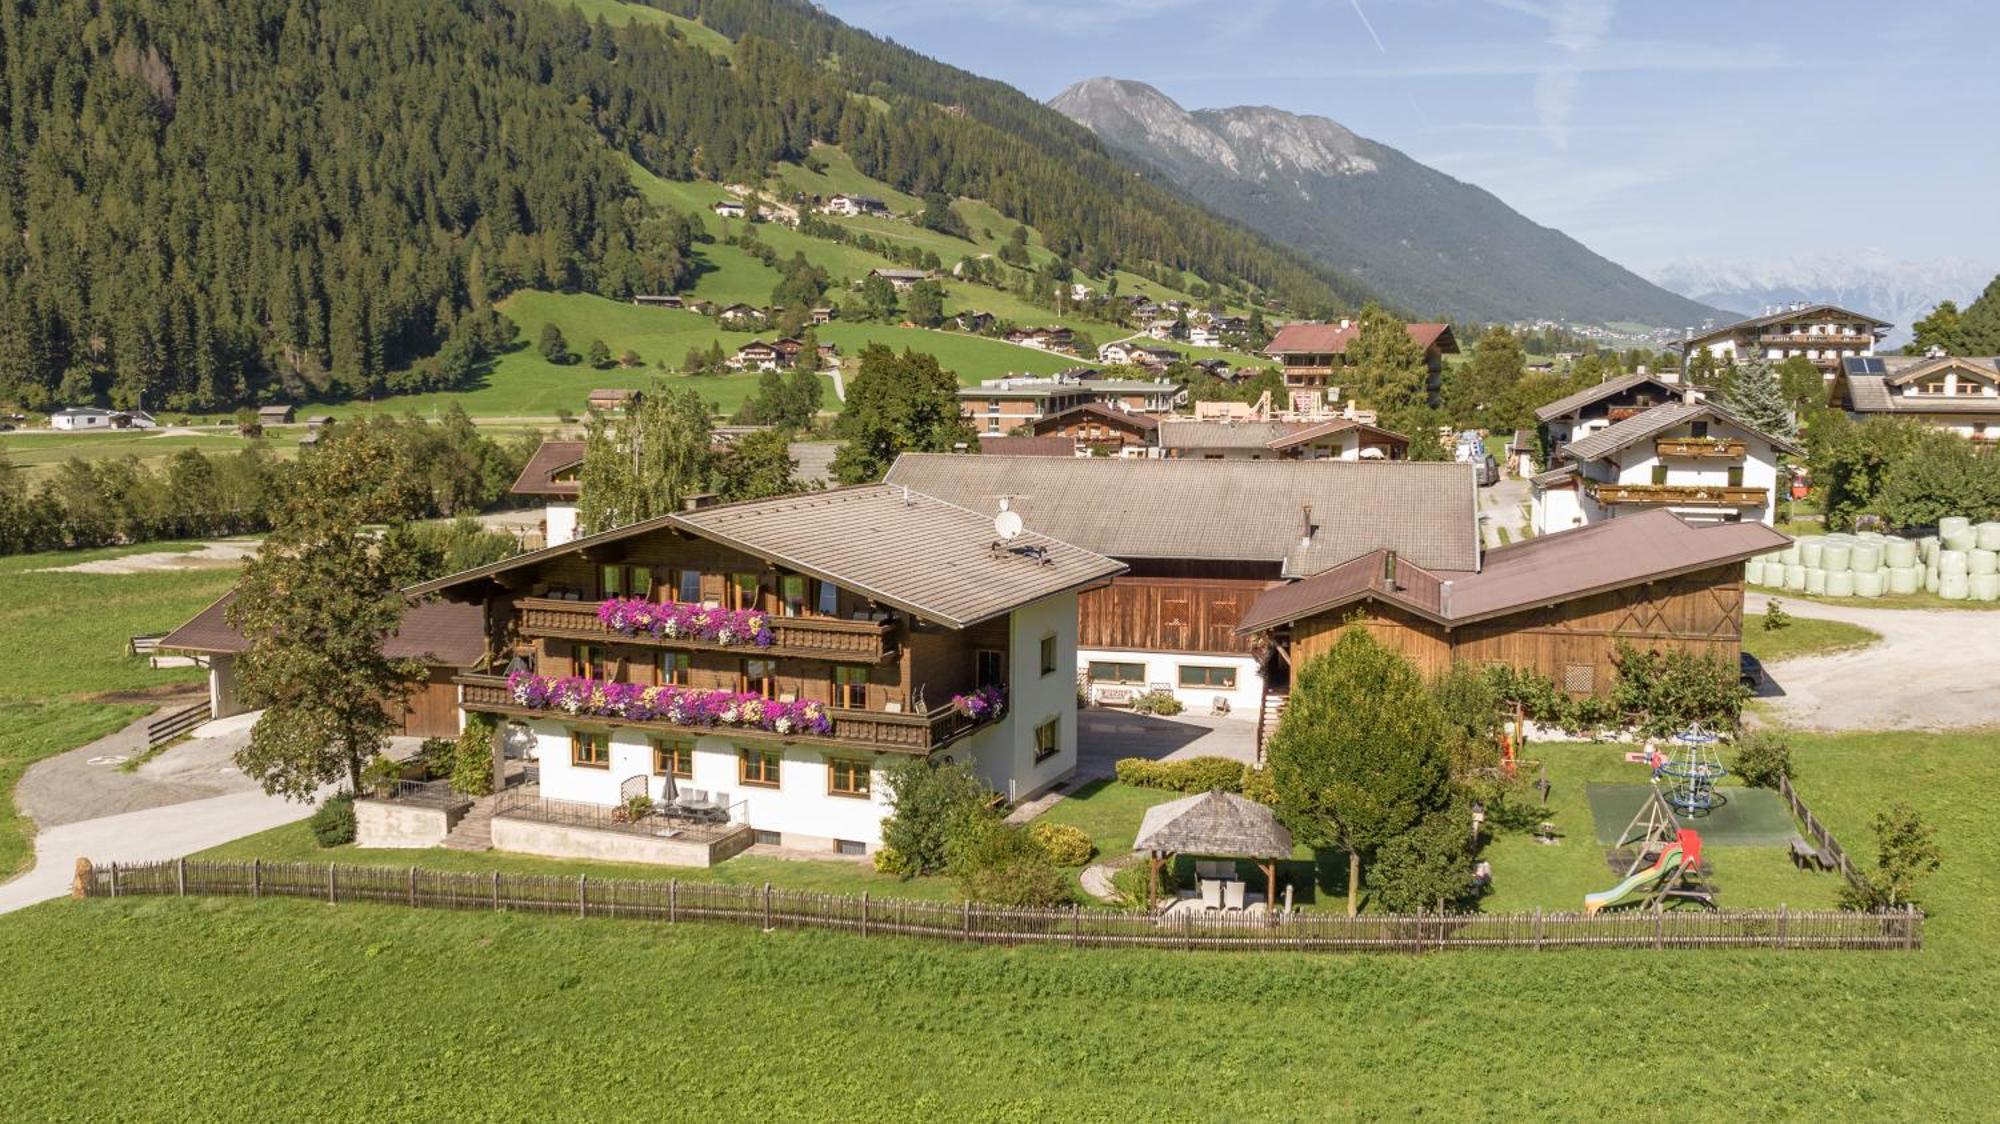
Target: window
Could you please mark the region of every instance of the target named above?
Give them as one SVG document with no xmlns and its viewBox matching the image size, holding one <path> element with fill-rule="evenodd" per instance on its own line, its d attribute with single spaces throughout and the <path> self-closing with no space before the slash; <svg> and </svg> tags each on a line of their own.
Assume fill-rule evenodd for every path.
<svg viewBox="0 0 2000 1124">
<path fill-rule="evenodd" d="M 621 565 L 601 565 L 598 571 L 601 598 L 624 597 L 645 597 L 651 594 L 651 573 L 646 567 Z"/>
<path fill-rule="evenodd" d="M 653 769 L 654 775 L 669 776 L 684 779 L 692 779 L 692 761 L 693 747 L 691 742 L 677 740 L 673 741 L 654 741 L 653 746 L 654 761 Z"/>
<path fill-rule="evenodd" d="M 1692 437 L 1698 439 L 1703 439 L 1709 436 L 1709 423 L 1705 421 L 1696 421 L 1691 425 Z"/>
<path fill-rule="evenodd" d="M 571 764 L 578 767 L 609 768 L 609 735 L 603 732 L 571 731 Z"/>
<path fill-rule="evenodd" d="M 865 798 L 870 795 L 871 773 L 872 767 L 869 761 L 845 759 L 828 759 L 828 790 L 829 794 Z"/>
<path fill-rule="evenodd" d="M 739 779 L 742 784 L 765 787 L 778 787 L 780 782 L 781 752 L 773 750 L 758 750 L 744 749 L 739 751 Z"/>
<path fill-rule="evenodd" d="M 980 686 L 1004 686 L 1006 679 L 1005 669 L 1006 665 L 1005 653 L 999 650 L 981 649 L 975 652 L 975 685 Z"/>
<path fill-rule="evenodd" d="M 1034 760 L 1038 763 L 1056 755 L 1059 750 L 1059 734 L 1060 726 L 1059 719 L 1052 718 L 1035 728 L 1035 745 Z"/>
<path fill-rule="evenodd" d="M 575 644 L 572 654 L 573 675 L 595 680 L 604 678 L 605 664 L 605 651 L 601 646 L 588 644 Z"/>
<path fill-rule="evenodd" d="M 698 603 L 702 600 L 701 585 L 702 573 L 698 570 L 683 569 L 677 572 L 676 600 L 686 603 Z"/>
<path fill-rule="evenodd" d="M 838 665 L 833 668 L 833 705 L 844 709 L 865 709 L 867 704 L 867 687 L 869 680 L 868 668 L 864 666 L 848 666 Z"/>
<path fill-rule="evenodd" d="M 1730 466 L 1727 470 L 1727 486 L 1734 488 L 1742 488 L 1744 481 L 1744 466 Z"/>
<path fill-rule="evenodd" d="M 737 573 L 730 576 L 730 607 L 737 609 L 755 609 L 759 607 L 760 582 L 756 573 Z"/>
<path fill-rule="evenodd" d="M 1656 485 L 1665 485 L 1668 481 L 1668 467 L 1664 464 L 1654 464 L 1651 471 L 1651 484 Z"/>
<path fill-rule="evenodd" d="M 1057 638 L 1053 633 L 1041 638 L 1040 645 L 1040 673 L 1045 676 L 1054 673 L 1057 667 Z"/>
<path fill-rule="evenodd" d="M 1093 661 L 1088 664 L 1088 673 L 1090 680 L 1097 683 L 1120 684 L 1142 684 L 1146 682 L 1145 667 L 1144 663 L 1133 663 L 1102 661 Z"/>
<path fill-rule="evenodd" d="M 816 611 L 822 616 L 839 616 L 839 589 L 833 583 L 821 581 L 817 583 L 817 596 Z"/>
<path fill-rule="evenodd" d="M 691 684 L 691 654 L 684 652 L 660 652 L 659 657 L 659 666 L 660 682 L 665 685 L 686 687 Z"/>
<path fill-rule="evenodd" d="M 1183 665 L 1178 666 L 1178 684 L 1183 687 L 1231 690 L 1236 687 L 1236 668 L 1224 665 Z"/>
<path fill-rule="evenodd" d="M 780 577 L 780 593 L 782 608 L 782 615 L 789 617 L 803 616 L 805 610 L 807 591 L 807 580 L 803 576 L 788 574 Z"/>
<path fill-rule="evenodd" d="M 860 841 L 835 839 L 834 844 L 834 849 L 837 854 L 844 856 L 862 856 L 866 854 L 866 844 Z"/>
<path fill-rule="evenodd" d="M 742 671 L 742 690 L 768 699 L 775 698 L 777 667 L 775 660 L 762 658 L 752 658 L 743 660 Z"/>
</svg>

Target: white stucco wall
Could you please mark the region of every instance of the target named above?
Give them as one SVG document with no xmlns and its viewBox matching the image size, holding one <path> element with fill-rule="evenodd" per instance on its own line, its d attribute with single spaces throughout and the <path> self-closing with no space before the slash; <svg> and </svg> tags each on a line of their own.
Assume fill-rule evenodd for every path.
<svg viewBox="0 0 2000 1124">
<path fill-rule="evenodd" d="M 1586 521 L 1584 506 L 1585 500 L 1574 485 L 1557 488 L 1531 488 L 1531 526 L 1537 535 L 1551 534 L 1581 525 Z"/>
<path fill-rule="evenodd" d="M 1206 716 L 1212 714 L 1215 698 L 1227 699 L 1232 716 L 1255 718 L 1264 690 L 1264 681 L 1256 662 L 1248 656 L 1205 653 L 1141 652 L 1126 650 L 1084 650 L 1079 653 L 1079 666 L 1087 667 L 1091 661 L 1144 664 L 1146 681 L 1136 688 L 1143 691 L 1154 685 L 1167 687 L 1184 706 L 1187 713 Z M 1179 684 L 1179 669 L 1182 664 L 1206 666 L 1227 666 L 1236 669 L 1236 684 L 1232 690 L 1202 687 L 1181 688 Z M 1092 699 L 1098 698 L 1105 687 L 1125 688 L 1129 684 L 1092 683 Z"/>
<path fill-rule="evenodd" d="M 1074 771 L 1077 763 L 1077 729 L 1075 695 L 1077 676 L 1077 596 L 1072 593 L 1048 598 L 1016 610 L 1009 618 L 1008 710 L 1004 718 L 945 750 L 944 756 L 971 763 L 985 784 L 1016 801 L 1034 795 Z M 1058 723 L 1057 753 L 1041 763 L 1034 762 L 1036 727 L 1054 718 Z M 1057 662 L 1051 673 L 1041 673 L 1040 646 L 1043 636 L 1056 636 Z"/>
<path fill-rule="evenodd" d="M 1623 484 L 1652 484 L 1655 466 L 1665 463 L 1667 470 L 1666 484 L 1679 486 L 1728 485 L 1729 470 L 1739 463 L 1726 458 L 1658 457 L 1653 440 L 1633 444 L 1615 455 L 1615 477 L 1592 471 L 1593 477 Z M 1743 470 L 1741 487 L 1765 489 L 1766 500 L 1761 507 L 1728 508 L 1740 512 L 1743 521 L 1773 522 L 1778 478 L 1776 454 L 1770 444 L 1739 427 L 1717 420 L 1709 420 L 1708 436 L 1745 441 L 1747 453 L 1740 463 Z M 1680 426 L 1658 435 L 1662 438 L 1691 436 L 1691 426 Z"/>
<path fill-rule="evenodd" d="M 576 503 L 552 500 L 545 509 L 546 546 L 557 546 L 574 540 L 577 536 L 578 515 Z"/>
</svg>

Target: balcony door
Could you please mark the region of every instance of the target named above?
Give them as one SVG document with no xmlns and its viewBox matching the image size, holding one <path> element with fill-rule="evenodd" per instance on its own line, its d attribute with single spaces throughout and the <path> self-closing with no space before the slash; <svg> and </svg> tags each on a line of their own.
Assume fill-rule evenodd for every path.
<svg viewBox="0 0 2000 1124">
<path fill-rule="evenodd" d="M 867 709 L 867 691 L 869 680 L 869 669 L 865 666 L 838 665 L 833 668 L 832 681 L 832 705 L 838 708 L 859 710 Z"/>
</svg>

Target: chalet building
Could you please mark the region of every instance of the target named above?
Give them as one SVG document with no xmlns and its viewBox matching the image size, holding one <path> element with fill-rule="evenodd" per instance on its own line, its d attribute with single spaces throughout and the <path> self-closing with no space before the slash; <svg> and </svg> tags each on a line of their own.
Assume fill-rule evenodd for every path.
<svg viewBox="0 0 2000 1124">
<path fill-rule="evenodd" d="M 711 204 L 711 211 L 719 217 L 728 218 L 744 218 L 748 213 L 745 204 L 736 200 L 722 200 Z"/>
<path fill-rule="evenodd" d="M 1156 456 L 1156 440 L 1163 423 L 1158 416 L 1108 406 L 1100 402 L 1090 402 L 1037 420 L 1027 425 L 1028 435 L 1034 437 L 1055 437 L 1069 442 L 1072 455 L 1123 456 Z"/>
<path fill-rule="evenodd" d="M 1788 537 L 1757 523 L 1693 525 L 1666 509 L 1653 511 L 1535 538 L 1487 552 L 1479 566 L 1456 570 L 1421 564 L 1397 550 L 1377 549 L 1303 580 L 1265 592 L 1250 605 L 1235 630 L 1238 638 L 1257 638 L 1267 645 L 1277 666 L 1296 669 L 1333 645 L 1342 629 L 1357 620 L 1380 640 L 1403 653 L 1426 675 L 1437 675 L 1455 662 L 1502 663 L 1546 676 L 1570 694 L 1608 696 L 1615 682 L 1617 645 L 1622 640 L 1641 650 L 1691 650 L 1735 664 L 1741 652 L 1744 560 L 1788 545 Z M 1266 723 L 1259 736 L 1260 748 L 1273 723 Z M 1282 711 L 1275 701 L 1264 712 Z"/>
<path fill-rule="evenodd" d="M 1848 357 L 1843 367 L 1849 410 L 1857 416 L 1909 417 L 1982 443 L 2000 441 L 2000 358 L 1937 356 Z"/>
<path fill-rule="evenodd" d="M 1480 566 L 1474 472 L 1466 465 L 1279 461 L 1258 463 L 1080 457 L 994 457 L 904 453 L 891 468 L 886 481 L 981 511 L 1006 498 L 1030 528 L 1118 560 L 1130 568 L 1105 588 L 1085 592 L 1079 600 L 1078 655 L 1093 700 L 1119 704 L 1153 689 L 1172 693 L 1192 712 L 1255 716 L 1265 694 L 1269 665 L 1251 639 L 1234 631 L 1252 602 L 1274 585 L 1319 573 L 1373 550 L 1388 549 L 1430 568 L 1472 571 Z"/>
<path fill-rule="evenodd" d="M 1076 443 L 1066 436 L 987 435 L 982 434 L 979 438 L 979 451 L 982 456 L 1003 457 L 1075 457 L 1080 455 Z"/>
<path fill-rule="evenodd" d="M 685 309 L 688 303 L 682 296 L 667 294 L 635 294 L 632 298 L 632 303 L 637 306 L 676 310 Z"/>
<path fill-rule="evenodd" d="M 968 311 L 957 314 L 953 319 L 954 327 L 963 332 L 978 334 L 987 332 L 995 325 L 996 319 L 992 314 L 975 311 Z"/>
<path fill-rule="evenodd" d="M 1359 332 L 1358 325 L 1347 318 L 1334 323 L 1294 323 L 1280 327 L 1263 354 L 1280 361 L 1286 386 L 1291 390 L 1309 392 L 1337 397 L 1342 383 L 1346 349 Z M 1423 348 L 1429 376 L 1428 389 L 1434 406 L 1441 387 L 1444 354 L 1455 354 L 1460 350 L 1450 325 L 1441 323 L 1414 323 L 1407 326 L 1408 335 Z"/>
<path fill-rule="evenodd" d="M 1537 420 L 1546 431 L 1551 449 L 1557 449 L 1659 405 L 1684 399 L 1684 387 L 1649 374 L 1637 373 L 1612 378 L 1541 406 L 1535 412 Z"/>
<path fill-rule="evenodd" d="M 1185 361 L 1186 356 L 1171 347 L 1147 346 L 1134 348 L 1131 353 L 1131 362 L 1139 366 L 1154 369 L 1162 369 Z"/>
<path fill-rule="evenodd" d="M 1156 339 L 1165 341 L 1179 338 L 1184 334 L 1182 321 L 1171 318 L 1161 318 L 1150 321 L 1145 328 L 1146 334 Z"/>
<path fill-rule="evenodd" d="M 828 214 L 850 217 L 858 217 L 870 215 L 885 215 L 889 213 L 889 208 L 883 200 L 865 195 L 835 194 L 826 201 L 823 210 Z"/>
<path fill-rule="evenodd" d="M 397 630 L 381 642 L 384 656 L 419 661 L 427 667 L 424 680 L 404 698 L 385 702 L 385 707 L 398 721 L 397 733 L 415 737 L 455 737 L 461 732 L 456 675 L 482 658 L 486 650 L 481 613 L 478 606 L 434 602 L 411 604 L 405 611 Z M 159 641 L 162 650 L 186 654 L 207 669 L 211 719 L 243 714 L 249 709 L 238 696 L 235 661 L 250 649 L 250 643 L 227 619 L 236 594 L 231 590 Z"/>
<path fill-rule="evenodd" d="M 750 325 L 763 323 L 768 317 L 764 310 L 743 303 L 735 303 L 723 307 L 714 314 L 722 323 L 733 325 Z"/>
<path fill-rule="evenodd" d="M 874 850 L 888 807 L 881 769 L 900 758 L 964 761 L 1000 795 L 1023 800 L 1067 777 L 1076 767 L 1075 633 L 1078 595 L 1124 570 L 1113 560 L 1030 531 L 999 542 L 993 517 L 900 487 L 873 485 L 679 512 L 421 584 L 407 592 L 469 607 L 483 623 L 483 654 L 456 676 L 461 710 L 502 720 L 494 755 L 516 746 L 539 764 L 538 789 L 502 804 L 493 821 L 493 846 L 544 855 L 708 864 L 760 842 L 852 855 Z M 659 832 L 616 832 L 613 810 L 637 795 L 701 809 L 702 819 L 662 821 Z"/>
<path fill-rule="evenodd" d="M 1319 422 L 1299 421 L 1165 420 L 1159 424 L 1157 441 L 1162 457 L 1205 460 L 1404 460 L 1408 455 L 1409 440 L 1402 435 L 1354 420 L 1340 418 Z"/>
<path fill-rule="evenodd" d="M 1067 351 L 1074 347 L 1074 333 L 1070 328 L 1059 326 L 1014 329 L 1005 334 L 1006 341 L 1022 346 L 1049 351 Z"/>
<path fill-rule="evenodd" d="M 1100 346 L 1097 353 L 1098 361 L 1107 365 L 1129 365 L 1134 363 L 1133 356 L 1139 345 L 1131 341 L 1114 341 Z"/>
<path fill-rule="evenodd" d="M 907 291 L 916 283 L 931 279 L 932 275 L 930 271 L 918 269 L 896 269 L 892 268 L 882 269 L 872 269 L 867 276 L 880 278 L 889 282 L 894 289 L 899 292 Z"/>
<path fill-rule="evenodd" d="M 1557 448 L 1556 467 L 1530 478 L 1532 526 L 1539 535 L 1665 507 L 1691 522 L 1774 522 L 1779 476 L 1778 455 L 1801 452 L 1792 442 L 1757 430 L 1714 404 L 1700 401 L 1678 401 L 1655 406 Z"/>
<path fill-rule="evenodd" d="M 542 531 L 544 544 L 552 547 L 568 543 L 577 537 L 580 475 L 587 444 L 581 441 L 544 440 L 509 489 L 509 494 L 540 500 L 545 506 Z"/>
<path fill-rule="evenodd" d="M 586 406 L 588 410 L 606 413 L 618 412 L 633 408 L 640 404 L 644 398 L 644 392 L 634 389 L 612 388 L 598 388 L 589 392 L 586 401 Z"/>
<path fill-rule="evenodd" d="M 1170 411 L 1184 391 L 1173 382 L 1092 378 L 1085 375 L 1066 374 L 1049 377 L 1016 376 L 982 381 L 978 386 L 959 388 L 960 415 L 970 421 L 981 434 L 1002 435 L 1042 418 L 1094 402 L 1130 412 L 1163 413 Z"/>
<path fill-rule="evenodd" d="M 1688 336 L 1678 346 L 1683 355 L 1683 371 L 1696 352 L 1705 350 L 1718 362 L 1729 363 L 1758 357 L 1775 364 L 1793 356 L 1804 356 L 1823 372 L 1831 393 L 1837 398 L 1843 359 L 1874 355 L 1876 343 L 1893 327 L 1890 323 L 1829 304 L 1795 303 L 1780 310 Z"/>
<path fill-rule="evenodd" d="M 1192 346 L 1213 348 L 1222 346 L 1221 331 L 1210 323 L 1190 326 L 1187 335 L 1187 342 Z"/>
<path fill-rule="evenodd" d="M 732 370 L 743 371 L 775 371 L 789 365 L 776 345 L 759 340 L 753 340 L 738 348 L 725 362 L 725 366 Z M 797 346 L 796 341 L 791 341 L 795 350 Z"/>
<path fill-rule="evenodd" d="M 818 306 L 811 309 L 809 315 L 811 322 L 816 325 L 823 325 L 831 323 L 837 316 L 837 309 L 833 306 Z"/>
</svg>

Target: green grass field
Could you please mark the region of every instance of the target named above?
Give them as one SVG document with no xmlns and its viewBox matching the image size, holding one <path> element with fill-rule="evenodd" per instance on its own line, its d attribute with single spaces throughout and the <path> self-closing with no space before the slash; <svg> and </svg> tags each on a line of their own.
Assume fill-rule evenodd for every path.
<svg viewBox="0 0 2000 1124">
<path fill-rule="evenodd" d="M 31 479 L 47 474 L 71 457 L 91 461 L 131 456 L 150 467 L 157 467 L 182 449 L 193 448 L 209 454 L 229 454 L 247 447 L 254 442 L 229 428 L 192 432 L 169 429 L 154 431 L 128 431 L 76 434 L 40 432 L 10 435 L 0 441 L 0 458 L 25 469 Z M 304 426 L 267 430 L 264 445 L 280 458 L 295 457 Z"/>
<path fill-rule="evenodd" d="M 690 43 L 726 57 L 733 55 L 734 45 L 728 38 L 696 21 L 669 14 L 654 8 L 621 0 L 551 0 L 577 8 L 585 18 L 591 20 L 602 19 L 611 26 L 623 26 L 634 21 L 676 27 Z"/>
<path fill-rule="evenodd" d="M 1786 659 L 1868 647 L 1881 639 L 1880 635 L 1866 628 L 1844 622 L 1811 618 L 1793 615 L 1789 625 L 1776 631 L 1765 629 L 1766 613 L 1745 614 L 1743 637 L 1743 649 L 1765 663 Z"/>
</svg>

